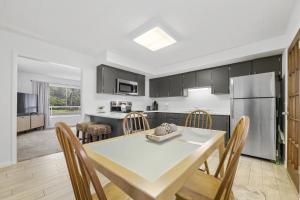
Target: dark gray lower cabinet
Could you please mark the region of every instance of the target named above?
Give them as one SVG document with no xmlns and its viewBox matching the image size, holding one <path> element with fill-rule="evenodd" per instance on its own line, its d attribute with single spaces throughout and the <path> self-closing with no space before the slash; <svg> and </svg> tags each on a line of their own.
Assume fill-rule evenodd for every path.
<svg viewBox="0 0 300 200">
<path fill-rule="evenodd" d="M 151 112 L 147 113 L 146 111 L 148 121 L 150 126 L 150 128 L 155 128 L 163 123 L 173 123 L 180 126 L 184 126 L 185 125 L 185 121 L 187 114 L 179 113 L 174 113 L 156 112 Z"/>
<path fill-rule="evenodd" d="M 230 72 L 229 76 L 232 77 L 237 77 L 241 76 L 250 75 L 252 71 L 252 61 L 249 61 L 245 62 L 237 63 L 229 65 L 229 74 Z"/>
<path fill-rule="evenodd" d="M 185 125 L 185 121 L 187 116 L 187 114 L 179 113 L 166 113 L 166 122 L 169 123 L 173 123 L 179 126 L 183 126 Z"/>
<path fill-rule="evenodd" d="M 219 130 L 226 131 L 226 133 L 225 140 L 227 144 L 228 139 L 229 141 L 230 133 L 230 116 L 226 115 L 212 115 L 212 121 L 213 121 L 212 125 L 212 129 L 215 130 Z"/>
<path fill-rule="evenodd" d="M 155 127 L 154 124 L 155 117 L 155 113 L 154 112 L 145 113 L 147 114 L 147 117 L 146 117 L 148 121 L 149 125 L 151 129 Z"/>
<path fill-rule="evenodd" d="M 183 126 L 185 125 L 185 121 L 188 114 L 182 113 L 175 113 L 155 112 L 151 112 L 147 113 L 146 111 L 148 121 L 150 126 L 150 128 L 155 128 L 165 122 L 169 123 L 173 123 L 179 126 Z M 226 131 L 225 141 L 227 142 L 229 138 L 230 134 L 230 116 L 228 115 L 212 115 L 212 129 Z"/>
<path fill-rule="evenodd" d="M 211 84 L 212 94 L 217 94 L 222 93 L 224 94 L 229 93 L 229 67 L 227 66 L 222 66 L 224 67 L 220 67 L 212 69 L 211 77 L 211 81 L 212 85 Z"/>
<path fill-rule="evenodd" d="M 108 118 L 104 117 L 94 116 L 90 116 L 91 123 L 92 122 L 94 122 L 106 124 L 110 125 L 112 128 L 112 134 L 108 137 L 114 137 L 118 136 L 123 135 L 123 120 L 121 119 Z"/>
</svg>

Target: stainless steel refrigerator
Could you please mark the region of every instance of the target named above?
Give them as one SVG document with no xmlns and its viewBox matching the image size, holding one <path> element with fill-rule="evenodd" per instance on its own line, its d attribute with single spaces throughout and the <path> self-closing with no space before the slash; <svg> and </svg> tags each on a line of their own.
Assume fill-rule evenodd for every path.
<svg viewBox="0 0 300 200">
<path fill-rule="evenodd" d="M 237 77 L 230 79 L 231 120 L 231 127 L 233 128 L 241 116 L 246 115 L 250 117 L 250 127 L 243 154 L 276 161 L 276 95 L 275 72 L 265 73 L 260 74 Z"/>
</svg>

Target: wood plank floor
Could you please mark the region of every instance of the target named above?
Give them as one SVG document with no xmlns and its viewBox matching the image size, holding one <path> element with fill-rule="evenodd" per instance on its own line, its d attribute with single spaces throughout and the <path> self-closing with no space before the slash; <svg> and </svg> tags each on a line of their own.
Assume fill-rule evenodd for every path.
<svg viewBox="0 0 300 200">
<path fill-rule="evenodd" d="M 34 200 L 38 199 L 43 200 L 65 200 L 74 199 L 73 193 L 64 158 L 63 153 L 59 153 L 21 162 L 15 165 L 5 168 L 0 168 L 0 199 L 11 200 L 16 200 L 20 199 L 25 200 Z M 260 160 L 246 157 L 242 157 L 239 164 L 234 186 L 234 191 L 236 199 L 243 200 L 255 200 L 259 199 L 276 200 L 294 200 L 298 199 L 296 190 L 291 181 L 284 167 Z M 214 170 L 218 163 L 218 157 L 216 153 L 209 159 L 209 165 L 212 170 Z M 107 184 L 108 180 L 99 174 L 100 179 L 103 184 Z"/>
</svg>

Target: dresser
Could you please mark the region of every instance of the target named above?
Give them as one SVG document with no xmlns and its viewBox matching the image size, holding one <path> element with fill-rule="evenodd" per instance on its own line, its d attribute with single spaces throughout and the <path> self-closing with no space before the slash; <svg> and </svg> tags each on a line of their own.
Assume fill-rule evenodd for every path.
<svg viewBox="0 0 300 200">
<path fill-rule="evenodd" d="M 17 132 L 22 132 L 27 131 L 38 128 L 43 128 L 44 126 L 44 114 L 31 114 L 33 115 L 19 116 L 17 118 Z"/>
</svg>

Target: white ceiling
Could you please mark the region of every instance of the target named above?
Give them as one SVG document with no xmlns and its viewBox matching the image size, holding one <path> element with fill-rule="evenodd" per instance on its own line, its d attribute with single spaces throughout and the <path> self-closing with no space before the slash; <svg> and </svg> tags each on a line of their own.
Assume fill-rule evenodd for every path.
<svg viewBox="0 0 300 200">
<path fill-rule="evenodd" d="M 94 56 L 98 56 L 107 50 L 132 58 L 148 66 L 155 67 L 165 66 L 228 49 L 240 46 L 281 35 L 285 32 L 291 10 L 297 0 L 228 0 L 224 1 L 216 0 L 190 0 L 186 1 L 180 0 L 132 0 L 128 1 L 112 0 L 28 0 L 24 1 L 16 0 L 0 0 L 0 22 L 3 26 L 37 36 L 49 42 L 87 54 Z M 154 25 L 159 25 L 176 37 L 177 43 L 159 51 L 152 52 L 132 41 L 135 35 Z"/>
<path fill-rule="evenodd" d="M 28 58 L 23 57 L 19 57 L 18 60 L 18 70 L 19 72 L 23 72 L 37 74 L 43 75 L 45 76 L 57 78 L 71 80 L 80 81 L 81 79 L 81 72 L 80 68 L 73 67 L 50 62 L 44 61 Z"/>
</svg>

